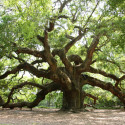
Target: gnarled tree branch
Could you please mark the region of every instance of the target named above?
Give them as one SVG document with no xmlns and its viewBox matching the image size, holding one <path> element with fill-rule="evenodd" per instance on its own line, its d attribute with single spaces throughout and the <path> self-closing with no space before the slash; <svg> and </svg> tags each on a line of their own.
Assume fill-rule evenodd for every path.
<svg viewBox="0 0 125 125">
<path fill-rule="evenodd" d="M 87 51 L 87 53 L 85 61 L 85 67 L 87 67 L 91 65 L 92 64 L 92 60 L 93 54 L 95 50 L 95 49 L 97 46 L 99 42 L 100 35 L 99 34 L 94 37 L 92 42 Z"/>
<path fill-rule="evenodd" d="M 125 96 L 120 90 L 119 92 L 119 88 L 118 90 L 115 86 L 111 85 L 113 84 L 109 82 L 107 83 L 92 77 L 88 76 L 86 82 L 86 84 L 93 85 L 91 86 L 96 86 L 102 88 L 102 89 L 110 91 L 113 95 L 117 96 L 121 101 L 121 102 L 125 104 Z M 85 82 L 84 77 L 83 79 L 84 84 Z"/>
<path fill-rule="evenodd" d="M 43 86 L 42 90 L 38 92 L 34 101 L 32 102 L 22 102 L 11 104 L 13 103 L 9 104 L 9 103 L 5 105 L 3 105 L 3 108 L 13 108 L 17 107 L 21 108 L 25 106 L 29 107 L 27 108 L 32 108 L 38 105 L 41 100 L 43 100 L 48 93 L 56 90 L 60 90 L 60 85 L 53 82 L 52 83 L 46 84 Z"/>
<path fill-rule="evenodd" d="M 89 67 L 89 68 L 88 72 L 101 74 L 102 75 L 106 77 L 108 77 L 114 80 L 118 81 L 119 79 L 119 78 L 112 74 L 107 73 L 101 70 L 93 68 L 94 67 Z"/>
<path fill-rule="evenodd" d="M 20 71 L 22 69 L 26 71 L 28 71 L 34 75 L 38 77 L 43 77 L 51 79 L 50 78 L 50 72 L 45 70 L 39 70 L 33 66 L 27 63 L 22 63 L 24 64 L 20 64 L 15 68 L 10 71 L 5 72 L 4 74 L 0 76 L 0 79 L 4 79 L 5 78 L 9 75 L 11 74 L 15 74 L 15 73 Z"/>
</svg>

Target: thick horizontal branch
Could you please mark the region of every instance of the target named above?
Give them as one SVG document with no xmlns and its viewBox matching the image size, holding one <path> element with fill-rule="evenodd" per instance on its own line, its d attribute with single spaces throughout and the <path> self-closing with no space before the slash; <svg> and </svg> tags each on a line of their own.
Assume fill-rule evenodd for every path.
<svg viewBox="0 0 125 125">
<path fill-rule="evenodd" d="M 115 86 L 111 85 L 113 84 L 109 82 L 107 83 L 92 77 L 88 76 L 87 81 L 86 83 L 92 85 L 93 86 L 97 86 L 105 90 L 107 90 L 111 92 L 112 94 L 116 96 L 125 104 L 125 94 L 123 94 L 120 90 L 119 92 L 119 88 L 118 90 Z"/>
<path fill-rule="evenodd" d="M 34 75 L 38 77 L 43 77 L 47 78 L 45 77 L 50 78 L 49 76 L 51 75 L 47 75 L 50 73 L 48 72 L 47 72 L 44 70 L 39 70 L 33 66 L 27 63 L 22 63 L 24 64 L 20 64 L 15 68 L 10 71 L 5 72 L 4 74 L 0 76 L 0 79 L 3 79 L 7 77 L 8 75 L 17 73 L 18 72 L 22 70 L 20 69 L 26 70 L 24 71 L 28 71 Z"/>
<path fill-rule="evenodd" d="M 16 51 L 17 54 L 20 54 L 21 53 L 33 55 L 33 56 L 38 57 L 44 58 L 44 51 L 42 51 L 32 50 L 27 48 L 23 48 L 19 47 Z"/>
<path fill-rule="evenodd" d="M 107 73 L 101 70 L 93 68 L 94 67 L 90 67 L 89 70 L 89 72 L 93 73 L 97 73 L 102 75 L 106 77 L 108 77 L 114 80 L 119 81 L 119 78 L 112 74 Z"/>
<path fill-rule="evenodd" d="M 33 65 L 38 64 L 40 64 L 46 61 L 42 60 L 36 60 L 31 63 Z"/>
</svg>

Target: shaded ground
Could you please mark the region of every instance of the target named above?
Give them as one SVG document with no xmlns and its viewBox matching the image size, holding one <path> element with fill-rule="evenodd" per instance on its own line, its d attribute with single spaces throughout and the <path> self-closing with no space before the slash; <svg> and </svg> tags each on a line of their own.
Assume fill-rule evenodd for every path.
<svg viewBox="0 0 125 125">
<path fill-rule="evenodd" d="M 59 111 L 56 109 L 33 109 L 33 111 L 31 111 L 28 109 L 18 110 L 20 109 L 8 110 L 9 109 L 4 110 L 0 109 L 0 125 L 125 125 L 125 111 L 121 110 L 122 109 L 116 110 L 98 110 L 98 109 L 88 112 L 83 112 L 75 113 L 67 112 L 69 113 Z"/>
</svg>

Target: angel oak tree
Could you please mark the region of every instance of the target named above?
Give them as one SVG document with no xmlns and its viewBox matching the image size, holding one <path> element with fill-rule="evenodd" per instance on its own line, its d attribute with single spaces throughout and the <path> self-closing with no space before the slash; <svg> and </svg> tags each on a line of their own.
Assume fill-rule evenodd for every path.
<svg viewBox="0 0 125 125">
<path fill-rule="evenodd" d="M 124 56 L 124 49 L 121 39 L 115 39 L 121 37 L 124 30 L 120 24 L 119 26 L 119 19 L 122 25 L 125 25 L 123 17 L 124 12 L 120 4 L 117 8 L 117 11 L 110 8 L 108 1 L 94 0 L 91 1 L 87 0 L 68 0 L 44 1 L 40 2 L 40 1 L 27 0 L 27 2 L 22 0 L 14 2 L 16 0 L 11 0 L 13 1 L 7 9 L 10 12 L 2 15 L 3 22 L 0 22 L 2 27 L 5 22 L 7 25 L 6 30 L 1 30 L 2 33 L 0 50 L 1 48 L 3 55 L 1 53 L 1 65 L 3 60 L 13 60 L 17 62 L 10 67 L 12 68 L 6 68 L 2 67 L 1 70 L 0 80 L 8 78 L 12 79 L 16 75 L 12 76 L 11 74 L 19 74 L 20 71 L 27 71 L 37 77 L 42 79 L 43 78 L 51 80 L 52 82 L 44 84 L 43 85 L 33 82 L 26 81 L 22 83 L 13 86 L 10 90 L 7 101 L 3 100 L 1 96 L 0 97 L 1 106 L 4 108 L 24 107 L 25 106 L 32 108 L 36 106 L 43 100 L 47 94 L 53 91 L 58 90 L 62 91 L 63 93 L 62 109 L 67 110 L 78 110 L 83 108 L 84 100 L 85 96 L 90 96 L 96 100 L 97 98 L 91 95 L 84 92 L 82 88 L 85 84 L 89 84 L 93 86 L 97 86 L 105 90 L 109 91 L 114 95 L 118 97 L 125 106 L 125 96 L 124 92 L 120 83 L 125 79 L 125 73 L 121 67 L 124 67 L 123 58 L 118 58 Z M 40 91 L 36 94 L 36 98 L 31 102 L 18 102 L 12 103 L 13 95 L 17 90 L 22 88 L 27 85 L 40 88 Z M 107 78 L 106 81 L 96 78 L 93 74 L 99 74 Z M 41 65 L 46 62 L 49 66 L 48 70 Z M 120 73 L 115 74 L 116 71 L 112 72 L 111 68 L 114 68 Z M 11 19 L 7 18 L 10 21 L 3 20 L 10 15 Z M 90 75 L 82 75 L 87 72 Z M 5 43 L 7 47 L 3 47 Z M 42 50 L 38 50 L 41 46 Z M 110 70 L 108 66 L 111 66 Z M 120 61 L 122 62 L 120 65 Z M 112 79 L 113 83 L 111 81 Z"/>
</svg>

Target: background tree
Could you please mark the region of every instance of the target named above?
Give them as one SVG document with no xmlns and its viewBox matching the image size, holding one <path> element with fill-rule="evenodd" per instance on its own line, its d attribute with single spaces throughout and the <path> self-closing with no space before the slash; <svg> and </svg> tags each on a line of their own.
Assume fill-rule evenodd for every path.
<svg viewBox="0 0 125 125">
<path fill-rule="evenodd" d="M 26 106 L 30 108 L 37 106 L 41 100 L 45 99 L 45 96 L 52 91 L 59 90 L 63 93 L 62 109 L 67 110 L 74 109 L 72 110 L 82 109 L 85 96 L 89 96 L 94 98 L 94 96 L 85 93 L 83 87 L 85 84 L 89 84 L 93 86 L 97 86 L 101 88 L 109 91 L 120 99 L 125 106 L 124 82 L 125 76 L 125 70 L 124 72 L 125 65 L 124 50 L 125 46 L 124 42 L 125 38 L 125 28 L 124 30 L 125 22 L 124 9 L 125 5 L 124 1 L 117 2 L 105 0 L 90 0 L 46 0 L 12 0 L 10 1 L 3 1 L 0 5 L 2 7 L 1 11 L 0 26 L 0 44 L 1 42 L 0 49 L 1 53 L 0 58 L 0 64 L 1 94 L 4 90 L 7 94 L 1 98 L 1 105 L 5 108 L 23 107 Z M 24 94 L 31 91 L 36 91 L 33 93 L 34 97 L 32 101 L 23 101 L 18 99 L 16 93 Z M 24 78 L 28 71 L 34 79 Z"/>
</svg>

